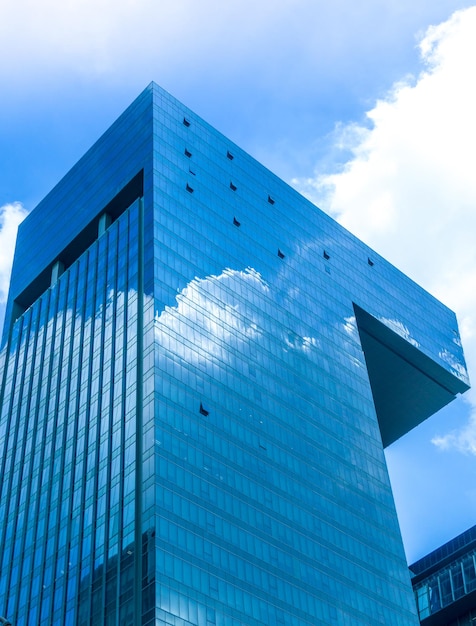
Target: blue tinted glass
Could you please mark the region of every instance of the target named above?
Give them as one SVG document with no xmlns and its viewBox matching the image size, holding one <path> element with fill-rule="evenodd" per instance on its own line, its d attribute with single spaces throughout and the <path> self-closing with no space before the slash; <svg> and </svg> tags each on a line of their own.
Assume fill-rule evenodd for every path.
<svg viewBox="0 0 476 626">
<path fill-rule="evenodd" d="M 298 626 L 322 624 L 418 624 L 382 448 L 422 418 L 414 413 L 416 387 L 435 399 L 427 414 L 468 386 L 455 315 L 157 86 L 151 85 L 28 218 L 20 230 L 0 362 L 1 384 L 0 610 L 15 624 L 164 624 L 212 626 L 275 624 Z M 428 612 L 436 598 L 426 587 L 419 604 Z M 464 575 L 454 571 L 448 579 L 461 594 Z M 389 375 L 397 371 L 403 384 L 398 389 Z"/>
</svg>

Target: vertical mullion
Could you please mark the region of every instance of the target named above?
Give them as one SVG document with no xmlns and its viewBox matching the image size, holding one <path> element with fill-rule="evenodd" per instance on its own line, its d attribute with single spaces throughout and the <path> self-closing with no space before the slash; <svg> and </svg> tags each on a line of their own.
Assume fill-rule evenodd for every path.
<svg viewBox="0 0 476 626">
<path fill-rule="evenodd" d="M 54 474 L 54 445 L 56 433 L 57 417 L 54 413 L 50 416 L 50 398 L 51 384 L 54 373 L 53 368 L 55 361 L 54 355 L 55 351 L 55 346 L 59 292 L 57 284 L 53 289 L 49 290 L 49 315 L 52 319 L 52 327 L 50 339 L 50 345 L 46 347 L 50 354 L 46 379 L 46 395 L 44 413 L 46 429 L 48 433 L 48 424 L 51 420 L 52 426 L 51 431 L 50 456 L 47 482 L 48 486 L 46 493 L 46 501 L 41 504 L 47 512 L 45 519 L 46 523 L 44 532 L 43 553 L 43 565 L 42 570 L 44 573 L 47 556 L 48 537 L 50 528 L 51 515 L 52 481 Z M 45 585 L 43 584 L 39 606 L 41 617 L 42 606 L 46 596 L 48 599 L 45 605 L 49 605 L 48 615 L 51 617 L 53 604 L 54 592 L 54 574 L 56 570 L 56 566 L 54 566 L 49 596 L 43 593 Z M 45 342 L 48 338 L 48 332 L 46 332 Z"/>
<path fill-rule="evenodd" d="M 129 224 L 128 222 L 129 212 L 123 218 L 120 224 L 125 231 L 125 235 L 123 234 L 125 245 L 124 255 L 126 260 L 124 269 L 123 298 L 123 316 L 122 339 L 122 363 L 121 368 L 122 372 L 121 383 L 121 468 L 120 494 L 119 501 L 124 504 L 125 469 L 125 447 L 126 441 L 125 437 L 126 407 L 127 387 L 126 389 L 127 373 L 127 346 L 128 304 L 128 291 L 129 287 L 128 282 L 129 260 Z M 119 623 L 121 611 L 121 604 L 120 602 L 122 575 L 121 563 L 124 552 L 123 540 L 124 542 L 124 505 L 119 508 L 119 520 L 120 518 L 119 531 L 118 576 L 117 598 L 118 602 L 117 607 L 117 618 Z M 121 243 L 121 228 L 119 228 L 119 235 L 118 248 L 120 251 Z"/>
<path fill-rule="evenodd" d="M 138 253 L 137 257 L 138 271 L 137 304 L 137 324 L 136 328 L 137 338 L 136 371 L 136 448 L 135 461 L 136 465 L 135 472 L 135 546 L 135 623 L 139 625 L 142 621 L 142 552 L 143 548 L 142 531 L 142 497 L 143 481 L 142 477 L 143 437 L 143 383 L 144 315 L 143 311 L 144 303 L 144 220 L 143 201 L 141 197 L 138 202 L 138 230 L 137 234 L 138 244 Z"/>
<path fill-rule="evenodd" d="M 94 488 L 95 494 L 93 512 L 94 527 L 92 540 L 94 572 L 96 568 L 96 538 L 98 526 L 98 501 L 99 479 L 100 453 L 102 418 L 101 420 L 103 371 L 104 363 L 104 340 L 105 318 L 106 286 L 105 274 L 107 264 L 105 264 L 103 275 L 99 275 L 99 260 L 102 252 L 105 254 L 107 259 L 107 234 L 96 242 L 97 250 L 95 280 L 95 300 L 94 315 L 96 323 L 98 308 L 101 310 L 99 323 L 97 323 L 97 333 L 94 332 L 92 347 L 92 363 L 94 360 L 95 344 L 97 338 L 100 345 L 98 369 L 97 373 L 98 379 L 98 390 L 96 416 L 97 422 L 95 460 L 95 466 L 96 468 L 94 482 L 95 482 Z M 104 545 L 104 554 L 102 558 L 103 566 L 101 576 L 101 586 L 103 590 L 102 597 L 102 611 L 101 618 L 104 622 L 105 592 L 104 582 L 105 578 L 105 569 L 104 564 L 106 556 Z M 93 577 L 93 586 L 91 598 L 91 616 L 94 611 L 94 606 L 92 602 L 94 595 L 94 574 Z M 100 302 L 98 302 L 98 293 L 100 298 Z M 106 247 L 105 252 L 101 248 Z"/>
<path fill-rule="evenodd" d="M 66 598 L 65 607 L 66 613 L 68 612 L 67 599 L 67 590 L 71 581 L 75 575 L 78 579 L 79 563 L 74 571 L 70 569 L 69 564 L 71 556 L 72 542 L 74 538 L 72 534 L 73 507 L 76 470 L 77 437 L 78 427 L 79 385 L 79 373 L 82 362 L 80 358 L 81 352 L 79 352 L 77 365 L 78 373 L 75 392 L 76 392 L 76 400 L 74 410 L 71 411 L 71 399 L 72 388 L 71 384 L 75 342 L 75 337 L 77 332 L 80 334 L 82 343 L 84 312 L 84 301 L 81 310 L 81 315 L 77 315 L 78 301 L 79 263 L 77 263 L 74 269 L 70 269 L 70 273 L 76 271 L 76 276 L 72 276 L 71 285 L 72 292 L 71 305 L 71 313 L 72 317 L 70 335 L 71 335 L 70 344 L 69 369 L 70 374 L 68 380 L 68 386 L 65 398 L 66 404 L 66 426 L 68 430 L 72 422 L 72 451 L 71 455 L 72 459 L 71 464 L 71 493 L 68 504 L 67 547 L 68 545 L 68 575 L 65 584 L 65 590 Z M 77 617 L 77 602 L 75 602 L 75 621 Z M 78 588 L 77 584 L 75 598 L 77 598 Z"/>
<path fill-rule="evenodd" d="M 107 270 L 109 278 L 105 281 L 108 288 L 110 280 L 113 286 L 112 289 L 113 295 L 111 299 L 112 312 L 111 319 L 111 327 L 110 372 L 109 376 L 110 382 L 109 393 L 108 452 L 107 483 L 108 487 L 107 492 L 106 509 L 110 514 L 111 491 L 113 478 L 112 473 L 112 462 L 113 450 L 112 446 L 114 421 L 114 383 L 116 368 L 116 361 L 115 357 L 116 345 L 116 324 L 117 302 L 118 276 L 117 265 L 118 267 L 118 224 L 116 222 L 107 234 L 109 243 Z M 108 590 L 109 561 L 111 550 L 110 531 L 111 533 L 111 515 L 106 516 L 106 539 L 105 552 L 106 562 L 104 582 L 106 591 Z M 115 596 L 114 610 L 117 616 L 118 609 L 117 592 Z M 116 590 L 119 575 L 119 571 L 116 564 Z M 114 240 L 112 235 L 114 232 L 115 235 Z M 107 593 L 105 599 L 107 605 Z M 105 618 L 110 616 L 106 614 Z"/>
<path fill-rule="evenodd" d="M 74 410 L 75 430 L 75 461 L 82 451 L 83 456 L 80 477 L 76 462 L 74 466 L 74 488 L 76 485 L 76 480 L 80 481 L 80 498 L 78 526 L 77 567 L 77 572 L 76 591 L 74 595 L 76 599 L 75 608 L 74 623 L 79 625 L 79 618 L 82 566 L 81 562 L 82 556 L 82 552 L 84 517 L 85 485 L 87 458 L 87 430 L 83 437 L 82 450 L 78 450 L 79 417 L 81 397 L 81 388 L 83 367 L 87 357 L 83 350 L 86 321 L 86 315 L 87 291 L 86 280 L 89 269 L 89 251 L 83 257 L 82 262 L 85 266 L 78 265 L 78 283 L 80 272 L 82 272 L 85 279 L 82 297 L 82 301 L 79 301 L 79 290 L 77 290 L 77 303 L 80 302 L 80 311 L 76 310 L 76 319 L 79 320 L 79 345 L 77 371 L 76 394 L 76 398 Z M 73 488 L 72 506 L 75 499 L 74 495 L 75 489 Z M 74 514 L 73 509 L 70 514 Z"/>
<path fill-rule="evenodd" d="M 49 295 L 47 295 L 36 304 L 38 321 L 36 348 L 37 361 L 39 365 L 37 374 L 33 371 L 32 384 L 36 386 L 36 391 L 32 390 L 32 401 L 34 412 L 34 431 L 32 441 L 32 464 L 33 470 L 31 478 L 31 488 L 35 496 L 34 502 L 31 508 L 31 518 L 34 523 L 33 529 L 32 546 L 36 547 L 32 555 L 32 579 L 29 596 L 30 608 L 34 608 L 31 595 L 36 569 L 41 572 L 41 583 L 43 571 L 43 556 L 40 561 L 35 568 L 37 560 L 37 552 L 43 554 L 40 548 L 42 539 L 38 537 L 39 531 L 38 518 L 41 505 L 41 478 L 45 452 L 44 437 L 38 437 L 39 426 L 41 421 L 44 433 L 45 425 L 44 420 L 40 420 L 41 383 L 43 376 L 47 339 L 47 320 Z M 36 596 L 36 608 L 39 614 L 41 606 L 41 599 L 40 582 L 38 582 L 38 590 Z M 36 464 L 38 468 L 35 477 L 35 468 Z M 36 481 L 36 489 L 34 486 Z"/>
<path fill-rule="evenodd" d="M 87 489 L 89 468 L 89 450 L 90 446 L 93 441 L 91 434 L 91 409 L 90 405 L 92 378 L 92 369 L 95 333 L 94 316 L 94 305 L 92 304 L 88 312 L 88 297 L 94 304 L 96 297 L 97 257 L 97 244 L 95 244 L 94 252 L 95 254 L 92 260 L 93 247 L 88 250 L 88 280 L 89 278 L 89 269 L 93 268 L 92 288 L 90 294 L 86 289 L 85 310 L 85 316 L 90 316 L 90 334 L 87 359 L 86 389 L 87 407 L 85 419 L 85 434 L 83 480 L 82 503 L 82 507 L 83 517 L 81 527 L 81 540 L 80 544 L 81 548 L 79 558 L 81 563 L 83 555 L 84 537 L 85 534 L 84 515 L 86 509 Z M 89 558 L 90 562 L 88 578 L 89 576 L 88 594 L 89 598 L 88 603 L 89 608 L 88 615 L 91 616 L 92 608 L 92 583 L 94 558 L 93 560 L 95 528 L 95 521 L 94 517 L 95 507 L 93 498 L 91 538 L 91 542 Z M 83 330 L 89 321 L 83 318 Z"/>
<path fill-rule="evenodd" d="M 14 482 L 15 471 L 20 465 L 15 462 L 17 457 L 21 459 L 21 452 L 18 448 L 21 426 L 21 415 L 23 395 L 23 389 L 25 382 L 27 358 L 28 354 L 31 317 L 31 311 L 22 318 L 21 334 L 19 336 L 16 351 L 17 356 L 15 369 L 16 371 L 15 384 L 12 388 L 12 393 L 10 407 L 11 417 L 13 421 L 13 439 L 10 439 L 6 455 L 10 462 L 10 472 L 7 491 L 8 499 L 8 511 L 6 515 L 5 533 L 8 523 L 12 525 L 10 556 L 6 573 L 3 569 L 2 574 L 6 580 L 9 591 L 9 605 L 17 603 L 18 594 L 12 594 L 12 572 L 15 567 L 20 575 L 22 555 L 17 546 L 17 535 L 21 535 L 22 528 L 19 524 L 18 510 L 20 501 L 22 471 L 18 470 L 16 486 Z M 7 614 L 13 615 L 15 611 L 8 608 Z M 12 492 L 16 487 L 16 494 L 12 498 Z M 16 410 L 12 411 L 16 401 Z M 23 425 L 23 437 L 26 430 Z M 14 442 L 10 449 L 10 441 Z"/>
<path fill-rule="evenodd" d="M 32 431 L 32 448 L 29 455 L 28 468 L 24 473 L 27 481 L 25 502 L 29 504 L 31 495 L 32 483 L 32 471 L 34 458 L 33 441 L 36 430 L 37 413 L 31 413 L 32 399 L 32 391 L 34 376 L 34 372 L 36 361 L 38 337 L 37 326 L 38 317 L 40 307 L 30 308 L 30 316 L 28 334 L 29 353 L 31 353 L 31 360 L 27 383 L 27 392 L 22 394 L 25 400 L 24 421 L 24 439 L 22 449 L 21 458 L 25 459 L 25 452 L 29 432 Z M 19 542 L 20 546 L 21 562 L 20 574 L 22 572 L 24 564 L 25 543 L 28 530 L 29 515 L 25 503 L 25 511 L 23 529 L 22 535 Z M 27 586 L 26 598 L 29 598 L 32 575 L 32 567 L 30 566 L 29 571 L 25 572 L 25 577 L 28 581 Z M 13 615 L 17 615 L 19 607 L 20 594 L 17 594 L 15 607 Z M 21 491 L 21 481 L 19 485 L 18 501 L 20 505 Z M 25 379 L 23 379 L 21 389 L 23 390 Z M 30 562 L 33 563 L 33 557 Z"/>
<path fill-rule="evenodd" d="M 59 417 L 59 404 L 61 392 L 61 383 L 65 377 L 69 386 L 70 371 L 69 367 L 71 350 L 68 357 L 66 367 L 63 367 L 63 362 L 65 351 L 65 340 L 67 309 L 67 299 L 69 288 L 69 280 L 70 274 L 69 272 L 58 281 L 58 301 L 56 317 L 57 317 L 57 324 L 61 315 L 61 327 L 59 341 L 59 353 L 57 363 L 57 383 L 54 404 L 54 412 L 56 423 L 54 440 L 56 443 L 53 455 L 54 460 L 52 476 L 59 474 L 56 522 L 56 528 L 54 553 L 59 554 L 59 540 L 61 525 L 62 502 L 64 469 L 65 449 L 67 426 L 65 417 L 66 415 L 66 406 L 63 411 L 63 416 L 62 433 L 59 439 L 57 437 L 57 432 L 60 425 Z M 64 569 L 63 586 L 65 589 L 67 584 L 66 545 L 64 547 L 65 553 L 63 557 L 65 561 Z M 57 561 L 55 561 L 55 576 L 53 592 L 52 596 L 53 600 L 53 606 L 52 615 L 54 612 L 54 598 L 56 590 L 56 579 Z M 57 463 L 56 456 L 58 449 L 60 452 Z"/>
<path fill-rule="evenodd" d="M 77 281 L 74 281 L 74 269 L 70 269 L 65 277 L 61 279 L 67 281 L 65 289 L 65 298 L 63 310 L 62 353 L 62 361 L 65 361 L 65 373 L 63 377 L 66 382 L 66 388 L 64 401 L 63 420 L 64 421 L 61 447 L 62 451 L 61 460 L 61 487 L 58 498 L 60 507 L 59 528 L 59 533 L 61 528 L 63 504 L 65 465 L 65 459 L 67 442 L 69 419 L 69 398 L 70 394 L 74 339 L 74 313 L 76 305 L 76 299 Z M 67 591 L 69 580 L 69 569 L 68 565 L 69 557 L 71 526 L 71 521 L 70 510 L 73 490 L 72 489 L 74 473 L 74 464 L 71 469 L 71 481 L 70 479 L 71 493 L 68 505 L 65 545 L 65 572 L 62 599 L 63 619 L 66 624 L 67 598 Z M 71 311 L 71 324 L 69 330 L 69 336 L 66 336 L 66 330 L 68 319 L 68 311 Z M 58 401 L 61 394 L 61 383 L 58 387 Z M 68 303 L 72 300 L 72 306 L 68 309 Z"/>
</svg>

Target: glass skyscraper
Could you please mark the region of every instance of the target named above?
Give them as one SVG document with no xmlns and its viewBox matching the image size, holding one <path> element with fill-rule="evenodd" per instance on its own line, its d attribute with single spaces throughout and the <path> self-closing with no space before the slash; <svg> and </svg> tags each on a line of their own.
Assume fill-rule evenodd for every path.
<svg viewBox="0 0 476 626">
<path fill-rule="evenodd" d="M 469 387 L 454 314 L 179 102 L 152 83 L 23 222 L 19 230 L 0 356 L 0 614 L 17 626 L 107 625 L 216 626 L 417 625 L 418 619 L 382 449 Z"/>
</svg>

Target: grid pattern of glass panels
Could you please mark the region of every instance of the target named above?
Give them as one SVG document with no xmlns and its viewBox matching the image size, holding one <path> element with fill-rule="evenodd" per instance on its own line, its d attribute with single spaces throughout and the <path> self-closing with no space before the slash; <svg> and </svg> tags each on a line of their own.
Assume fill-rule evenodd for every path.
<svg viewBox="0 0 476 626">
<path fill-rule="evenodd" d="M 154 186 L 154 293 L 156 352 L 155 361 L 157 592 L 158 624 L 229 625 L 287 624 L 294 626 L 325 624 L 418 624 L 353 307 L 353 301 L 449 369 L 449 357 L 456 376 L 466 375 L 453 314 L 184 107 L 157 88 L 155 95 Z"/>
<path fill-rule="evenodd" d="M 135 490 L 138 292 L 138 202 L 135 202 L 15 324 L 9 350 L 4 352 L 4 386 L 0 432 L 2 475 L 0 507 L 2 556 L 0 584 L 0 598 L 9 598 L 2 610 L 17 626 L 41 624 L 62 625 L 117 624 L 130 625 L 134 622 L 135 528 Z"/>
<path fill-rule="evenodd" d="M 0 503 L 0 611 L 19 625 L 152 624 L 159 626 L 310 626 L 336 624 L 401 626 L 418 623 L 353 306 L 354 302 L 463 381 L 467 380 L 455 315 L 162 90 L 153 84 L 44 202 L 20 232 L 22 257 L 13 273 L 14 293 L 20 293 L 55 256 L 138 171 L 144 170 L 144 235 L 140 202 L 135 202 L 17 322 L 0 357 L 3 366 L 0 447 L 3 479 Z M 37 228 L 55 228 L 67 196 L 75 222 L 68 237 L 60 231 L 34 268 L 27 247 Z M 82 194 L 85 225 L 74 210 L 82 180 L 92 180 L 96 199 L 88 186 Z"/>
<path fill-rule="evenodd" d="M 476 590 L 476 550 L 472 550 L 466 554 L 414 586 L 414 590 L 418 608 L 420 620 L 424 619 L 457 601 L 466 595 Z"/>
</svg>

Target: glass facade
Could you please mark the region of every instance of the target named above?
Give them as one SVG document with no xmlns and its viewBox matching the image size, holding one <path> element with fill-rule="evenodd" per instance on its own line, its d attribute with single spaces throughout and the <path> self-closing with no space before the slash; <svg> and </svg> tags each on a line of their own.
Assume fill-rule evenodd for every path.
<svg viewBox="0 0 476 626">
<path fill-rule="evenodd" d="M 476 620 L 476 527 L 472 527 L 409 567 L 413 577 L 412 582 L 420 620 L 423 624 L 427 623 L 436 626 L 456 626 L 471 624 Z"/>
<path fill-rule="evenodd" d="M 330 625 L 418 624 L 382 447 L 467 388 L 467 376 L 454 314 L 155 84 L 150 86 L 20 226 L 1 353 L 0 486 L 0 613 L 18 625 L 147 624 L 185 626 Z"/>
</svg>

